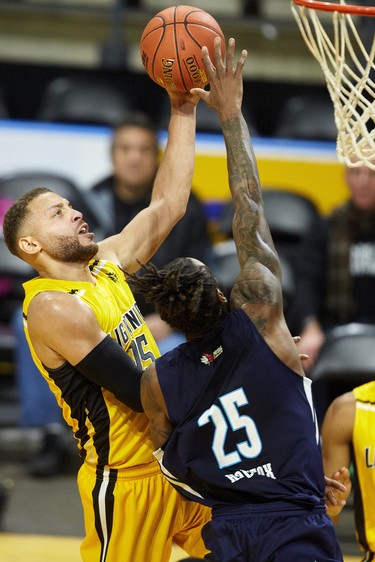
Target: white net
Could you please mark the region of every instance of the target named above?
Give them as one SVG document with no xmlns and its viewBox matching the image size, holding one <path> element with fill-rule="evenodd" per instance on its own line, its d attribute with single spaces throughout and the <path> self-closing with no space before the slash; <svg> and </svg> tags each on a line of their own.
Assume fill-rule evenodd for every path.
<svg viewBox="0 0 375 562">
<path fill-rule="evenodd" d="M 374 61 L 375 49 L 375 35 L 373 30 L 368 46 L 360 35 L 360 22 L 365 16 L 359 17 L 333 10 L 327 23 L 327 12 L 295 4 L 292 0 L 291 8 L 306 44 L 322 68 L 334 108 L 335 120 L 338 132 L 337 139 L 337 154 L 340 161 L 351 167 L 366 165 L 375 171 L 375 65 Z M 344 0 L 340 0 L 340 4 L 345 4 Z"/>
</svg>

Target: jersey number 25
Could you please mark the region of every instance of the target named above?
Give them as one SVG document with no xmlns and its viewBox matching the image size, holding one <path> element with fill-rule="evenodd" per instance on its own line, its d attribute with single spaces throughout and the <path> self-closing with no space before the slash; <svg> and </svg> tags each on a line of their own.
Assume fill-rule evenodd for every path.
<svg viewBox="0 0 375 562">
<path fill-rule="evenodd" d="M 212 422 L 215 428 L 213 437 L 212 450 L 216 458 L 219 468 L 225 468 L 241 462 L 241 457 L 250 458 L 255 458 L 262 452 L 262 443 L 255 422 L 250 416 L 239 414 L 238 407 L 246 405 L 249 403 L 243 388 L 239 388 L 220 397 L 221 407 L 214 404 L 202 414 L 198 420 L 198 426 L 200 427 Z M 225 452 L 225 443 L 228 431 L 229 430 L 234 432 L 240 429 L 245 429 L 248 440 L 238 442 L 234 451 L 230 452 Z"/>
</svg>

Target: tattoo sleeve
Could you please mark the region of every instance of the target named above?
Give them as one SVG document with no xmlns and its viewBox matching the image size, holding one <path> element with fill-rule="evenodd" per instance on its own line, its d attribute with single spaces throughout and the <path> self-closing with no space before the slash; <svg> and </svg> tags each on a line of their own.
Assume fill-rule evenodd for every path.
<svg viewBox="0 0 375 562">
<path fill-rule="evenodd" d="M 254 304 L 261 304 L 280 305 L 280 264 L 264 214 L 263 200 L 255 154 L 253 150 L 247 125 L 242 115 L 233 117 L 222 123 L 223 131 L 227 154 L 228 177 L 234 208 L 233 233 L 242 274 L 239 279 L 240 287 L 236 287 L 234 294 L 238 297 L 234 305 L 238 306 L 243 303 L 237 301 L 248 302 Z"/>
</svg>

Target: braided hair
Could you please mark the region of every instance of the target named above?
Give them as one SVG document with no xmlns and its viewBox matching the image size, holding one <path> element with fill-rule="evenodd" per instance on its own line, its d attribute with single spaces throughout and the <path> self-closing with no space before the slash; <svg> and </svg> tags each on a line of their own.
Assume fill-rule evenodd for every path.
<svg viewBox="0 0 375 562">
<path fill-rule="evenodd" d="M 153 303 L 161 318 L 173 328 L 185 334 L 188 339 L 202 334 L 211 329 L 227 312 L 226 305 L 218 300 L 218 282 L 208 267 L 190 258 L 177 258 L 169 263 L 163 268 L 159 269 L 153 264 L 142 265 L 143 275 L 128 274 L 127 281 L 135 293 L 142 295 L 146 302 Z"/>
</svg>

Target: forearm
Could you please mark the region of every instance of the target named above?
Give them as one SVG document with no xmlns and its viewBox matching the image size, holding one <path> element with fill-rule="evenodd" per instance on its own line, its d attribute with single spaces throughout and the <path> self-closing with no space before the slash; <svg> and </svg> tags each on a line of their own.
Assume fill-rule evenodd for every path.
<svg viewBox="0 0 375 562">
<path fill-rule="evenodd" d="M 85 358 L 75 365 L 76 369 L 87 378 L 96 384 L 112 392 L 118 400 L 122 402 L 132 409 L 138 412 L 143 411 L 140 395 L 140 383 L 142 374 L 142 370 L 136 366 L 124 350 L 108 335 L 104 340 L 89 353 Z"/>
<path fill-rule="evenodd" d="M 194 170 L 195 154 L 196 105 L 194 103 L 175 100 L 172 104 L 166 149 L 155 180 L 152 196 L 152 203 L 162 200 L 166 210 L 168 210 L 170 221 L 174 224 L 185 212 L 192 184 Z"/>
<path fill-rule="evenodd" d="M 247 125 L 242 115 L 235 115 L 221 122 L 227 151 L 228 178 L 234 207 L 233 234 L 237 247 L 241 266 L 251 255 L 264 262 L 265 252 L 269 253 L 267 247 L 260 242 L 264 242 L 269 248 L 273 248 L 273 242 L 264 215 L 263 201 L 257 165 L 255 155 L 253 150 Z"/>
<path fill-rule="evenodd" d="M 221 118 L 222 127 L 227 153 L 227 163 L 229 184 L 235 209 L 241 206 L 243 196 L 248 196 L 257 203 L 262 199 L 258 170 L 255 156 L 251 142 L 248 128 L 246 122 L 241 113 L 237 113 L 233 112 L 228 118 Z"/>
<path fill-rule="evenodd" d="M 196 104 L 192 101 L 176 100 L 172 106 L 167 145 L 155 179 L 150 205 L 138 213 L 119 235 L 112 237 L 101 243 L 99 255 L 108 258 L 112 251 L 123 269 L 131 273 L 139 269 L 139 262 L 145 263 L 150 260 L 177 222 L 185 213 L 191 189 L 194 169 L 195 149 Z"/>
</svg>

